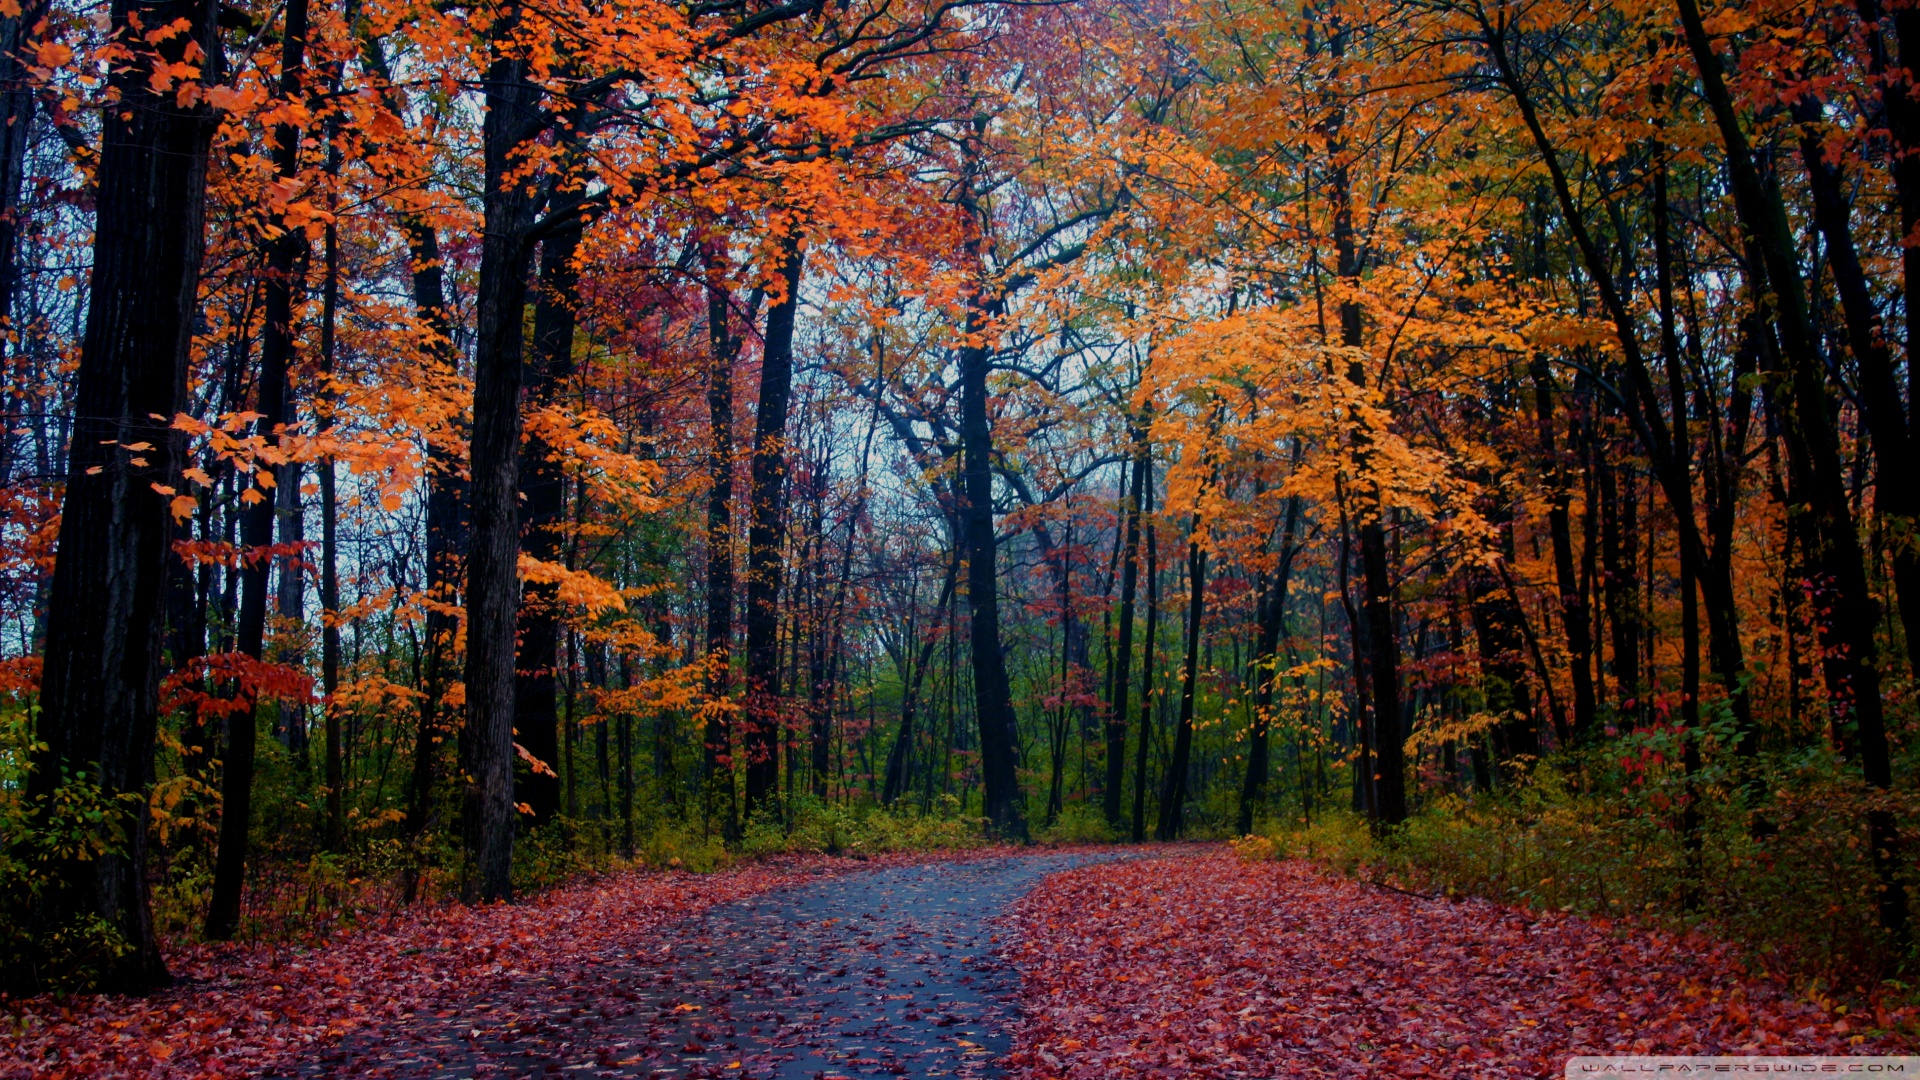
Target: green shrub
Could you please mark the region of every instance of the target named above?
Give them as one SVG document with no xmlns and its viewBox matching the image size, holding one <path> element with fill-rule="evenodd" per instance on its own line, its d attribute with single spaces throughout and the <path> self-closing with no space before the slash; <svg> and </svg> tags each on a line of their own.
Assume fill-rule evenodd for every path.
<svg viewBox="0 0 1920 1080">
<path fill-rule="evenodd" d="M 1067 805 L 1052 824 L 1043 826 L 1034 832 L 1034 839 L 1041 843 L 1101 843 L 1122 841 L 1125 837 L 1107 823 L 1102 812 L 1094 806 L 1082 803 Z"/>
<path fill-rule="evenodd" d="M 1360 816 L 1340 811 L 1306 826 L 1296 822 L 1267 823 L 1264 834 L 1280 852 L 1320 862 L 1340 873 L 1422 892 L 1481 896 L 1517 905 L 1650 923 L 1673 929 L 1699 927 L 1743 945 L 1756 966 L 1827 980 L 1885 977 L 1908 964 L 1877 927 L 1875 883 L 1862 824 L 1868 803 L 1882 799 L 1819 753 L 1770 761 L 1752 786 L 1736 777 L 1704 772 L 1694 778 L 1701 818 L 1697 850 L 1689 850 L 1680 815 L 1687 781 L 1674 770 L 1621 769 L 1640 755 L 1615 745 L 1604 759 L 1548 762 L 1497 795 L 1442 795 L 1427 802 L 1399 829 L 1377 836 Z M 1750 813 L 1743 793 L 1758 790 L 1768 797 Z"/>
<path fill-rule="evenodd" d="M 883 808 L 866 802 L 850 806 L 823 803 L 809 794 L 795 798 L 784 822 L 769 814 L 748 822 L 738 851 L 749 856 L 785 852 L 806 852 L 855 855 L 894 851 L 921 851 L 978 846 L 987 842 L 986 819 L 959 815 L 957 800 L 945 795 L 937 804 L 939 812 L 921 814 L 909 808 Z"/>
<path fill-rule="evenodd" d="M 36 808 L 26 801 L 20 777 L 10 777 L 0 804 L 0 969 L 9 972 L 5 982 L 21 988 L 57 992 L 85 992 L 95 989 L 105 968 L 134 949 L 117 927 L 94 912 L 63 912 L 54 894 L 60 887 L 61 874 L 73 866 L 124 853 L 127 849 L 127 822 L 142 809 L 139 794 L 109 794 L 90 778 L 64 776 L 48 802 Z"/>
</svg>

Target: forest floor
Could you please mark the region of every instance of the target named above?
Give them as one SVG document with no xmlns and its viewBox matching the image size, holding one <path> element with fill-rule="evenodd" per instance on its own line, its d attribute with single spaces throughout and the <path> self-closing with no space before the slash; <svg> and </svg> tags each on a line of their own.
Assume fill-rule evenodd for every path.
<svg viewBox="0 0 1920 1080">
<path fill-rule="evenodd" d="M 868 1076 L 1053 1078 L 1398 1076 L 1556 1077 L 1572 1052 L 1886 1053 L 1912 1044 L 1874 1031 L 1913 1026 L 1910 1015 L 1851 1016 L 1769 980 L 1744 977 L 1730 948 L 1468 900 L 1427 899 L 1339 878 L 1301 862 L 1242 862 L 1217 846 L 1189 846 L 770 861 L 710 875 L 638 871 L 587 881 L 522 904 L 476 909 L 440 907 L 312 949 L 259 946 L 192 949 L 173 957 L 183 985 L 149 998 L 38 999 L 0 1010 L 0 1076 L 536 1077 L 565 1076 L 820 1078 Z"/>
</svg>

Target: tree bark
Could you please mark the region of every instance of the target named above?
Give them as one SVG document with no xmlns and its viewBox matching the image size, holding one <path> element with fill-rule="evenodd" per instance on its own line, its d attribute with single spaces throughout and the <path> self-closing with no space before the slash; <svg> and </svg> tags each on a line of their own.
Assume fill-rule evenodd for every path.
<svg viewBox="0 0 1920 1080">
<path fill-rule="evenodd" d="M 940 641 L 939 634 L 931 634 L 921 645 L 913 671 L 906 679 L 903 694 L 900 725 L 893 748 L 888 757 L 882 796 L 882 805 L 890 805 L 905 794 L 910 780 L 908 773 L 920 695 L 926 672 L 931 665 L 933 653 Z M 953 559 L 949 562 L 939 599 L 936 606 L 942 613 L 947 610 L 957 587 L 960 564 L 959 550 L 956 546 Z"/>
<path fill-rule="evenodd" d="M 146 796 L 152 780 L 164 598 L 171 559 L 169 499 L 152 486 L 178 483 L 182 438 L 164 420 L 186 407 L 190 341 L 202 255 L 208 152 L 216 118 L 204 108 L 181 108 L 174 94 L 151 89 L 156 64 L 184 62 L 190 47 L 200 50 L 203 82 L 219 77 L 221 55 L 212 0 L 190 0 L 145 8 L 145 18 L 187 19 L 187 30 L 148 48 L 129 26 L 130 7 L 122 0 L 111 7 L 112 33 L 128 44 L 135 58 L 107 76 L 120 104 L 104 112 L 96 190 L 93 271 L 75 388 L 75 417 L 49 603 L 40 707 L 28 796 L 34 807 L 49 807 L 63 784 L 86 780 L 110 797 L 129 796 L 116 807 L 125 842 L 93 860 L 60 859 L 48 868 L 52 884 L 35 901 L 31 925 L 47 934 L 88 916 L 105 920 L 129 948 L 98 971 L 99 988 L 132 993 L 167 984 L 169 976 L 154 939 L 147 882 Z M 15 969 L 4 980 L 24 990 L 38 989 L 40 972 Z"/>
<path fill-rule="evenodd" d="M 1259 626 L 1252 664 L 1255 682 L 1252 727 L 1249 736 L 1248 762 L 1239 804 L 1236 832 L 1243 836 L 1252 833 L 1256 810 L 1263 804 L 1270 756 L 1270 730 L 1274 690 L 1278 680 L 1279 645 L 1284 634 L 1292 568 L 1298 550 L 1295 539 L 1301 505 L 1300 496 L 1288 496 L 1279 555 L 1274 572 L 1263 583 Z M 1302 444 L 1296 443 L 1295 462 L 1299 461 Z M 1305 795 L 1304 777 L 1301 790 Z"/>
<path fill-rule="evenodd" d="M 1201 519 L 1196 512 L 1191 522 L 1187 562 L 1189 599 L 1186 627 L 1186 650 L 1179 715 L 1172 752 L 1164 782 L 1156 838 L 1162 841 L 1172 841 L 1183 835 L 1193 737 L 1193 727 L 1201 637 L 1204 615 L 1207 554 L 1200 538 Z"/>
<path fill-rule="evenodd" d="M 1558 603 L 1567 640 L 1574 701 L 1574 714 L 1571 735 L 1576 740 L 1587 737 L 1594 728 L 1598 702 L 1593 679 L 1592 625 L 1575 566 L 1571 529 L 1571 485 L 1564 460 L 1557 444 L 1554 396 L 1556 392 L 1544 357 L 1537 357 L 1530 372 L 1534 387 L 1537 436 L 1548 474 L 1549 526 L 1556 575 Z"/>
<path fill-rule="evenodd" d="M 528 583 L 523 587 L 518 618 L 518 650 L 514 725 L 524 750 L 547 768 L 542 770 L 525 761 L 516 765 L 516 799 L 532 810 L 528 823 L 535 827 L 551 822 L 560 810 L 558 685 L 556 679 L 560 634 L 557 589 L 550 584 Z M 527 396 L 532 407 L 549 407 L 573 374 L 578 275 L 573 263 L 581 232 L 571 227 L 548 236 L 542 244 L 540 292 L 535 304 L 533 363 L 527 365 Z M 565 476 L 553 447 L 537 435 L 523 441 L 520 452 L 520 484 L 525 521 L 521 550 L 545 562 L 560 562 L 564 556 Z"/>
<path fill-rule="evenodd" d="M 749 485 L 750 511 L 746 624 L 747 690 L 742 740 L 745 762 L 745 807 L 747 818 L 766 812 L 779 787 L 778 735 L 781 722 L 779 694 L 779 599 L 785 526 L 787 460 L 785 441 L 792 386 L 793 338 L 804 259 L 800 235 L 790 235 L 782 247 L 782 295 L 768 311 Z"/>
<path fill-rule="evenodd" d="M 1909 479 L 1920 466 L 1920 363 L 1920 320 L 1907 318 L 1905 413 L 1900 412 L 1901 393 L 1867 292 L 1856 284 L 1857 254 L 1848 268 L 1832 259 L 1846 260 L 1854 248 L 1850 241 L 1844 247 L 1829 236 L 1830 260 L 1842 298 L 1852 350 L 1860 360 L 1863 386 L 1862 406 L 1869 406 L 1880 479 L 1876 486 L 1876 508 L 1888 518 L 1887 541 L 1911 673 L 1920 678 L 1920 496 Z M 1871 28 L 1866 36 L 1870 74 L 1879 82 L 1888 136 L 1892 144 L 1891 171 L 1899 213 L 1899 230 L 1893 239 L 1901 241 L 1903 312 L 1920 311 L 1920 247 L 1903 241 L 1920 230 L 1920 105 L 1913 98 L 1910 73 L 1888 62 L 1883 24 L 1890 19 L 1905 68 L 1920 54 L 1920 12 L 1904 4 L 1887 13 L 1877 0 L 1855 0 L 1859 17 Z M 1837 169 L 1827 166 L 1830 178 L 1813 177 L 1816 219 L 1824 233 L 1829 231 L 1828 219 L 1845 226 L 1846 205 Z M 1862 343 L 1856 324 L 1868 323 L 1870 332 Z M 1830 183 L 1832 195 L 1823 195 L 1820 189 Z"/>
<path fill-rule="evenodd" d="M 467 720 L 461 748 L 467 778 L 464 799 L 465 865 L 460 892 L 467 903 L 510 899 L 512 847 L 516 825 L 513 792 L 516 627 L 518 607 L 520 395 L 522 384 L 523 318 L 537 199 L 527 180 L 507 180 L 541 123 L 536 89 L 528 77 L 528 61 L 498 53 L 486 71 L 483 131 L 485 228 L 477 293 L 473 422 L 470 454 L 471 526 L 467 573 Z M 516 20 L 509 11 L 496 26 L 497 41 L 506 41 Z"/>
<path fill-rule="evenodd" d="M 710 478 L 706 527 L 706 571 L 705 692 L 707 699 L 703 736 L 703 784 L 706 814 L 711 818 L 724 800 L 723 835 L 731 840 L 739 833 L 732 740 L 731 666 L 734 611 L 734 547 L 732 517 L 734 494 L 734 406 L 733 373 L 742 340 L 733 330 L 730 290 L 726 286 L 716 242 L 702 249 L 706 259 L 709 342 L 707 396 L 710 431 L 708 465 Z"/>
<path fill-rule="evenodd" d="M 1117 830 L 1121 824 L 1131 666 L 1134 643 L 1135 603 L 1138 588 L 1141 504 L 1150 466 L 1150 449 L 1144 424 L 1135 422 L 1133 441 L 1131 490 L 1127 500 L 1124 525 L 1125 533 L 1119 619 L 1113 664 L 1112 693 L 1106 725 L 1106 767 L 1103 808 L 1108 824 Z"/>
<path fill-rule="evenodd" d="M 1136 844 L 1145 840 L 1147 777 L 1153 702 L 1153 687 L 1158 639 L 1159 589 L 1157 557 L 1157 529 L 1151 517 L 1153 510 L 1153 478 L 1150 461 L 1139 496 L 1142 513 L 1148 515 L 1145 521 L 1145 566 L 1147 591 L 1145 636 L 1143 646 L 1139 735 L 1135 749 L 1131 838 Z"/>
<path fill-rule="evenodd" d="M 994 831 L 1003 838 L 1026 840 L 1027 830 L 1018 778 L 1016 720 L 1001 638 L 998 603 L 996 542 L 993 517 L 992 438 L 987 408 L 990 353 L 985 346 L 970 343 L 959 350 L 962 403 L 963 481 L 965 490 L 964 533 L 967 555 L 967 590 L 985 811 Z M 971 334 L 981 333 L 978 313 L 969 317 Z"/>
</svg>

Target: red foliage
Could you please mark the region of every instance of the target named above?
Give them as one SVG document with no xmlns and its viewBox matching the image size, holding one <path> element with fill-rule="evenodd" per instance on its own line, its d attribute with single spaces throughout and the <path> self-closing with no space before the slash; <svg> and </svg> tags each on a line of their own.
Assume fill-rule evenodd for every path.
<svg viewBox="0 0 1920 1080">
<path fill-rule="evenodd" d="M 704 875 L 675 872 L 631 872 L 581 883 L 521 904 L 471 908 L 452 905 L 421 908 L 385 928 L 342 933 L 324 949 L 253 946 L 197 946 L 169 954 L 177 988 L 144 998 L 113 996 L 0 1002 L 0 1077 L 63 1080 L 70 1077 L 235 1077 L 253 1075 L 300 1058 L 356 1029 L 400 1027 L 478 994 L 506 1001 L 516 985 L 538 984 L 534 976 L 594 962 L 607 951 L 631 951 L 667 922 L 811 876 L 820 869 L 873 865 L 849 860 L 810 858 Z"/>
<path fill-rule="evenodd" d="M 1517 910 L 1479 901 L 1428 900 L 1334 877 L 1303 863 L 1245 863 L 1217 853 L 1200 858 L 1145 860 L 1088 867 L 1052 877 L 1015 907 L 1021 934 L 1008 955 L 1022 967 L 1026 1017 L 1008 1064 L 1017 1078 L 1428 1076 L 1472 1078 L 1557 1076 L 1573 1053 L 1875 1053 L 1912 1049 L 1896 1037 L 1861 1038 L 1861 1019 L 1830 1012 L 1773 982 L 1744 976 L 1729 946 L 1644 932 L 1620 932 L 1579 918 Z M 1881 1013 L 1866 1026 L 1893 1027 L 1912 1018 Z"/>
</svg>

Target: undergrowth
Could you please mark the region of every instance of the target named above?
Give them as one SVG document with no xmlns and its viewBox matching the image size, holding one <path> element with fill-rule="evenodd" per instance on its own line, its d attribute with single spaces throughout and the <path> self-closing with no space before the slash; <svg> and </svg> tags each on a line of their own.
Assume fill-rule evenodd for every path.
<svg viewBox="0 0 1920 1080">
<path fill-rule="evenodd" d="M 523 831 L 514 845 L 513 881 L 516 895 L 529 896 L 600 874 L 644 868 L 715 872 L 751 859 L 786 854 L 870 855 L 891 852 L 965 849 L 989 842 L 984 820 L 960 815 L 957 805 L 936 805 L 931 813 L 877 807 L 828 805 L 807 796 L 796 798 L 785 818 L 769 815 L 747 822 L 737 842 L 728 846 L 719 828 L 663 817 L 638 822 L 629 842 L 622 821 L 560 817 L 540 828 Z M 409 906 L 406 883 L 414 877 L 414 903 L 434 904 L 452 900 L 459 890 L 457 836 L 437 832 L 418 853 L 396 838 L 364 834 L 351 838 L 345 850 L 302 852 L 259 842 L 249 871 L 241 938 L 249 941 L 314 942 L 341 930 L 389 920 Z M 157 931 L 174 943 L 196 940 L 210 885 L 210 853 L 183 846 L 171 851 L 153 893 Z"/>
<path fill-rule="evenodd" d="M 1431 794 L 1399 828 L 1376 831 L 1360 815 L 1343 811 L 1302 819 L 1271 819 L 1233 846 L 1245 858 L 1302 857 L 1357 879 L 1431 896 L 1478 896 L 1509 904 L 1683 932 L 1696 929 L 1739 945 L 1755 973 L 1777 973 L 1809 987 L 1866 992 L 1877 984 L 1900 990 L 1915 966 L 1914 954 L 1886 938 L 1876 916 L 1877 887 L 1865 841 L 1864 808 L 1879 797 L 1826 762 L 1807 757 L 1769 761 L 1756 779 L 1703 775 L 1693 778 L 1701 824 L 1691 845 L 1684 825 L 1685 777 L 1657 776 L 1632 784 L 1609 759 L 1549 761 L 1495 792 Z M 1910 807 L 1900 807 L 1903 824 L 1915 820 Z M 1908 895 L 1920 896 L 1909 872 Z"/>
</svg>

